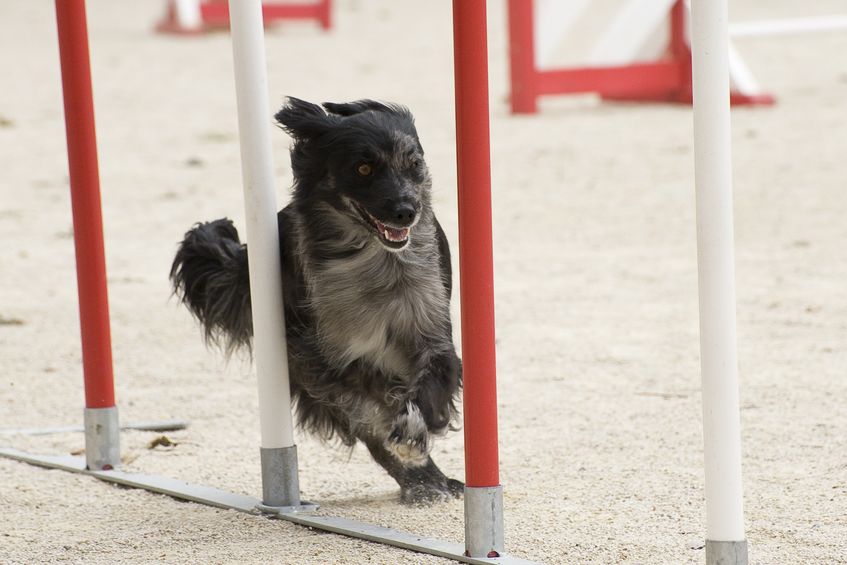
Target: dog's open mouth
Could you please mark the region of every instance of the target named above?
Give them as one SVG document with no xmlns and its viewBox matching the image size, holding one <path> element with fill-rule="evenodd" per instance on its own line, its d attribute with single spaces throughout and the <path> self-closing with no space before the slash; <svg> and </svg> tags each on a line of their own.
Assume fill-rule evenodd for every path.
<svg viewBox="0 0 847 565">
<path fill-rule="evenodd" d="M 394 249 L 401 249 L 408 244 L 411 227 L 398 228 L 387 225 L 377 219 L 366 210 L 357 202 L 351 200 L 352 206 L 375 231 L 381 243 L 387 247 Z"/>
</svg>

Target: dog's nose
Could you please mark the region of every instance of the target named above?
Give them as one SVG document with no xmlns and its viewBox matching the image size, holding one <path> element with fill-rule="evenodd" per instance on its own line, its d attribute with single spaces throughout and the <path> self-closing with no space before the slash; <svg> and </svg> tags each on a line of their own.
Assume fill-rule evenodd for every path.
<svg viewBox="0 0 847 565">
<path fill-rule="evenodd" d="M 394 218 L 398 223 L 406 225 L 413 223 L 416 213 L 415 207 L 410 204 L 400 204 L 395 207 L 394 214 Z"/>
</svg>

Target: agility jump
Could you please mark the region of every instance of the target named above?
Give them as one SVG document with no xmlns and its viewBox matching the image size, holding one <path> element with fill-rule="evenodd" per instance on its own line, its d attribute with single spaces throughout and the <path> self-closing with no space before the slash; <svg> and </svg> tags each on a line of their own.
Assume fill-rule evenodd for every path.
<svg viewBox="0 0 847 565">
<path fill-rule="evenodd" d="M 190 35 L 227 28 L 230 24 L 229 6 L 226 0 L 167 0 L 165 15 L 156 25 L 156 30 L 163 33 Z M 325 31 L 332 27 L 332 7 L 331 0 L 315 0 L 309 3 L 267 2 L 262 2 L 263 21 L 265 25 L 275 22 L 289 20 L 297 20 L 316 21 Z"/>
<path fill-rule="evenodd" d="M 593 46 L 587 62 L 579 66 L 556 68 L 549 61 L 557 44 L 589 10 L 590 2 L 579 0 L 568 2 L 543 2 L 539 0 L 508 0 L 511 102 L 512 113 L 536 113 L 539 97 L 552 95 L 594 93 L 606 100 L 649 102 L 692 103 L 691 47 L 687 32 L 690 15 L 689 3 L 685 0 L 627 0 L 609 22 L 606 29 Z M 763 91 L 732 44 L 728 44 L 730 50 L 731 102 L 740 105 L 769 105 L 774 103 L 773 96 Z M 652 45 L 655 38 L 667 36 L 665 41 L 658 49 Z"/>
</svg>

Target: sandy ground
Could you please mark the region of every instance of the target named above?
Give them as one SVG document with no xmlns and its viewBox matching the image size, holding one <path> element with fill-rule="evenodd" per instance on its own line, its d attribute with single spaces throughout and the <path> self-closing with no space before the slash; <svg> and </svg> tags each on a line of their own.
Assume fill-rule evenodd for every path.
<svg viewBox="0 0 847 565">
<path fill-rule="evenodd" d="M 500 428 L 508 551 L 547 563 L 703 563 L 704 517 L 698 343 L 691 115 L 688 107 L 599 104 L 591 98 L 549 99 L 538 116 L 513 118 L 507 114 L 504 2 L 491 2 L 492 121 Z M 734 139 L 738 306 L 746 520 L 752 564 L 847 564 L 847 360 L 847 164 L 847 33 L 739 41 L 739 47 L 759 79 L 780 97 L 776 108 L 735 110 Z M 154 433 L 128 432 L 122 438 L 126 469 L 176 477 L 251 495 L 260 493 L 255 381 L 247 361 L 229 362 L 205 348 L 188 312 L 169 297 L 167 273 L 177 242 L 192 222 L 228 216 L 244 228 L 229 38 L 225 33 L 187 39 L 151 33 L 163 2 L 92 1 L 89 8 L 119 409 L 123 421 L 186 418 L 192 427 L 169 435 L 176 447 L 149 449 Z M 0 6 L 0 357 L 0 428 L 57 426 L 81 422 L 82 392 L 73 250 L 53 3 L 6 0 Z M 0 459 L 0 563 L 442 563 L 446 561 L 101 483 L 95 480 Z M 315 101 L 371 97 L 402 102 L 413 108 L 434 177 L 436 209 L 455 248 L 456 231 L 450 7 L 448 2 L 339 0 L 333 33 L 324 34 L 308 23 L 277 26 L 267 36 L 273 106 L 287 93 Z M 298 436 L 303 494 L 323 505 L 321 511 L 457 541 L 462 539 L 462 504 L 458 501 L 424 509 L 400 506 L 397 487 L 359 448 L 350 453 Z M 767 3 L 740 0 L 733 5 L 733 19 L 836 13 L 840 0 L 822 0 L 801 9 L 788 0 Z M 30 451 L 67 454 L 84 447 L 81 434 L 3 438 L 3 442 Z M 455 432 L 436 446 L 435 458 L 450 475 L 463 476 L 462 435 Z M 291 182 L 285 134 L 274 136 L 281 204 Z"/>
</svg>

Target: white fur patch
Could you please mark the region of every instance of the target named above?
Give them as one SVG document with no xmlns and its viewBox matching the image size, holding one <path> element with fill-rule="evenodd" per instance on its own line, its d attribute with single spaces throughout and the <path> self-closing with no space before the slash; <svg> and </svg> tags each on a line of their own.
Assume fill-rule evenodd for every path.
<svg viewBox="0 0 847 565">
<path fill-rule="evenodd" d="M 407 403 L 407 412 L 395 420 L 393 429 L 400 433 L 400 439 L 396 441 L 390 440 L 386 441 L 386 448 L 407 467 L 418 467 L 426 463 L 431 446 L 426 424 L 417 406 L 411 403 Z"/>
</svg>

